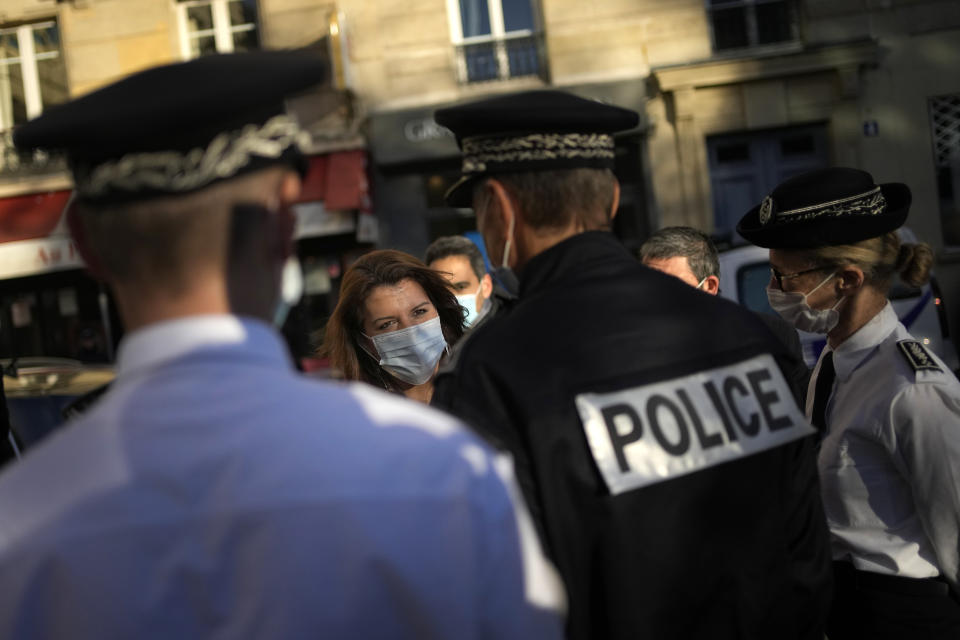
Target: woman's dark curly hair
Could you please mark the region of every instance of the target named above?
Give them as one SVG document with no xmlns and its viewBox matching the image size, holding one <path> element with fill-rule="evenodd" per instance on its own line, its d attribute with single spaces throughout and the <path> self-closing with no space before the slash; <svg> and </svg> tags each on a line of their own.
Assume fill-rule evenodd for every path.
<svg viewBox="0 0 960 640">
<path fill-rule="evenodd" d="M 377 286 L 391 286 L 409 278 L 421 286 L 438 312 L 443 333 L 448 345 L 453 345 L 464 333 L 464 311 L 451 291 L 445 278 L 413 256 L 396 250 L 377 250 L 362 256 L 344 273 L 338 302 L 326 326 L 320 352 L 322 356 L 329 358 L 331 366 L 339 371 L 347 380 L 360 380 L 377 386 L 398 387 L 397 381 L 380 367 L 374 359 L 362 351 L 360 344 L 365 300 Z"/>
</svg>

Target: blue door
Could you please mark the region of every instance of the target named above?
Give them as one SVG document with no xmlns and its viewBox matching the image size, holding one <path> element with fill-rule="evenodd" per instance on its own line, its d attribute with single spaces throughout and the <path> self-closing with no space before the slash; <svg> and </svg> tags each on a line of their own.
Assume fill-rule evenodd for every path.
<svg viewBox="0 0 960 640">
<path fill-rule="evenodd" d="M 756 132 L 712 136 L 707 139 L 714 212 L 714 235 L 730 237 L 735 244 L 745 241 L 734 233 L 737 222 L 749 209 L 758 204 L 776 185 L 792 176 L 828 165 L 826 126 L 819 124 Z"/>
</svg>

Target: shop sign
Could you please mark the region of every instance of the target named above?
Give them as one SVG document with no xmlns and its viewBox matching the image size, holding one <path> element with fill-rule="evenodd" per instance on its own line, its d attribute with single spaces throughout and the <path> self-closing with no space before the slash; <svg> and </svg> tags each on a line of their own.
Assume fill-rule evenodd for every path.
<svg viewBox="0 0 960 640">
<path fill-rule="evenodd" d="M 459 152 L 454 135 L 450 130 L 436 123 L 433 117 L 435 106 L 430 108 L 373 114 L 370 118 L 369 140 L 374 159 L 377 164 L 387 165 L 435 159 L 455 159 L 459 157 Z"/>
<path fill-rule="evenodd" d="M 438 140 L 446 137 L 453 139 L 453 135 L 450 130 L 436 123 L 432 117 L 425 117 L 407 121 L 403 127 L 404 138 L 409 142 L 414 143 L 420 143 L 432 140 Z"/>
<path fill-rule="evenodd" d="M 0 243 L 0 279 L 14 278 L 67 269 L 80 268 L 84 266 L 73 240 L 68 236 L 51 236 L 37 239 Z"/>
</svg>

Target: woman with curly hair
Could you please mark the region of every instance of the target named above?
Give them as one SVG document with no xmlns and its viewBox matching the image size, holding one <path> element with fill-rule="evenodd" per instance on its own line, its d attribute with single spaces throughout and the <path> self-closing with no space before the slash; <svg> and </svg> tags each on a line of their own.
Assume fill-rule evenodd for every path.
<svg viewBox="0 0 960 640">
<path fill-rule="evenodd" d="M 326 327 L 321 353 L 330 359 L 331 366 L 348 380 L 360 380 L 429 404 L 433 391 L 433 379 L 441 357 L 463 334 L 463 310 L 442 276 L 411 255 L 396 250 L 380 250 L 364 255 L 345 272 L 341 285 L 339 301 Z"/>
</svg>

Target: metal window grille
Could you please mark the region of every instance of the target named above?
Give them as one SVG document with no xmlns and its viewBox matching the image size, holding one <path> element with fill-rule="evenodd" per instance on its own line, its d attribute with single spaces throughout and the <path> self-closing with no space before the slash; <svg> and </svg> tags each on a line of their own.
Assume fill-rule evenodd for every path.
<svg viewBox="0 0 960 640">
<path fill-rule="evenodd" d="M 535 3 L 530 0 L 447 0 L 451 34 L 454 45 L 458 81 L 462 84 L 488 82 L 528 76 L 545 77 L 546 71 L 543 34 L 538 27 L 539 22 Z"/>
<path fill-rule="evenodd" d="M 935 157 L 937 166 L 950 166 L 951 159 L 960 156 L 960 94 L 943 96 L 934 97 L 930 99 L 930 116 Z"/>
<path fill-rule="evenodd" d="M 940 206 L 940 216 L 943 241 L 945 246 L 953 248 L 960 248 L 960 93 L 933 97 L 928 100 L 938 195 Z"/>
<path fill-rule="evenodd" d="M 461 84 L 501 80 L 530 76 L 541 76 L 543 67 L 541 49 L 542 38 L 540 34 L 526 35 L 516 35 L 508 34 L 502 38 L 491 38 L 478 42 L 473 38 L 471 42 L 455 46 L 458 65 L 458 79 Z"/>
</svg>

